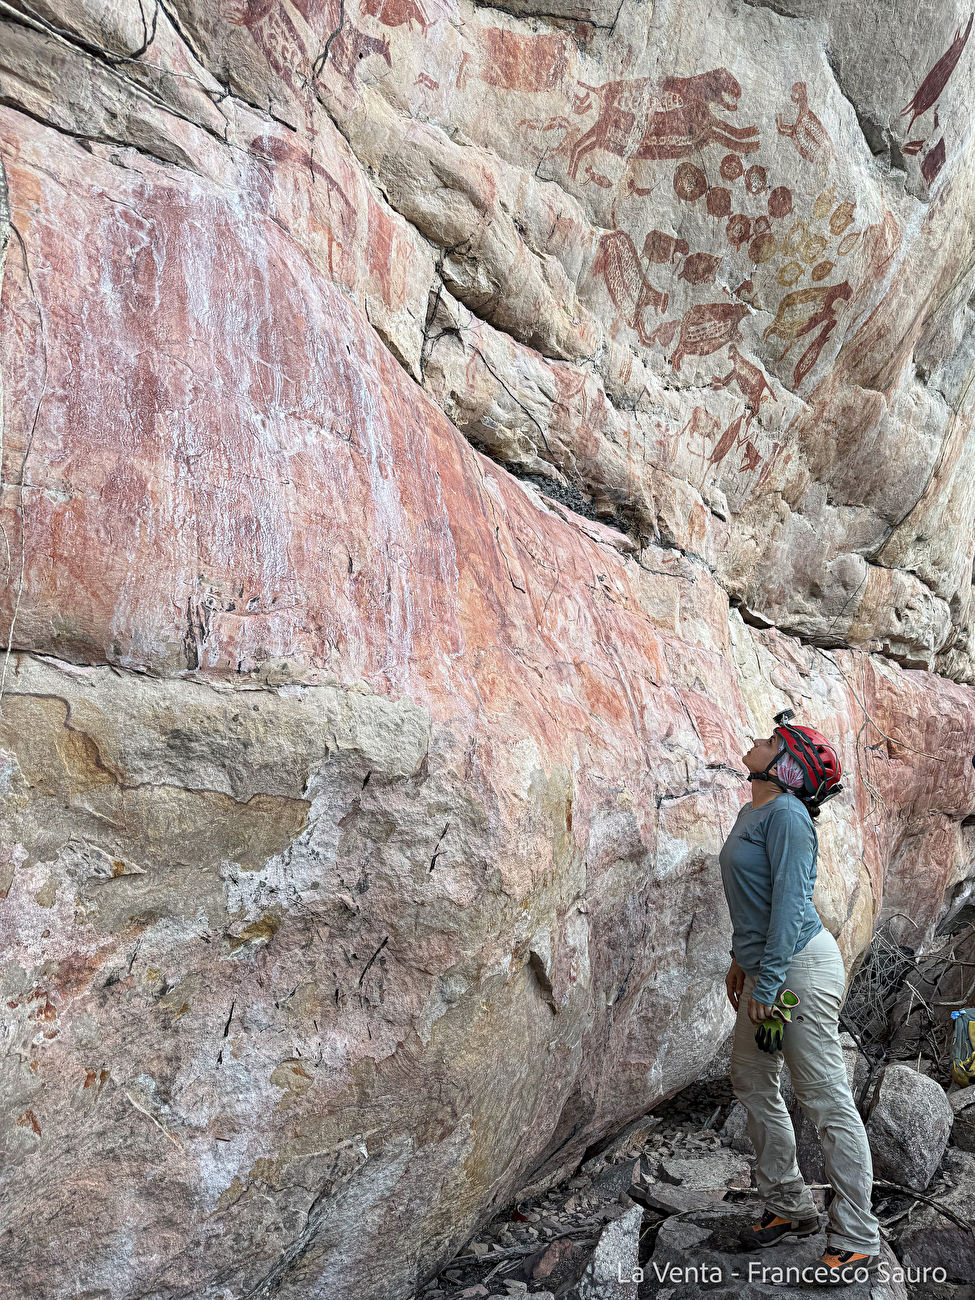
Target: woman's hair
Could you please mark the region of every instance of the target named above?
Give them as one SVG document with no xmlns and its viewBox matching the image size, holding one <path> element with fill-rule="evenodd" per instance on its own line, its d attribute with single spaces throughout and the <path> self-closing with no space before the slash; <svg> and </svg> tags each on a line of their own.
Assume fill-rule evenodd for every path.
<svg viewBox="0 0 975 1300">
<path fill-rule="evenodd" d="M 820 810 L 817 804 L 809 798 L 805 791 L 805 774 L 803 769 L 789 751 L 783 740 L 780 745 L 776 767 L 776 775 L 783 785 L 804 804 L 812 820 L 818 818 Z"/>
</svg>

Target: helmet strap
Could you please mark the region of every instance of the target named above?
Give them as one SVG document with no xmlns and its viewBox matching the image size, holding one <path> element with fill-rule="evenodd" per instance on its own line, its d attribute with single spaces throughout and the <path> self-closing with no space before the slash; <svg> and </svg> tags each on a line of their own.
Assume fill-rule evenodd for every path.
<svg viewBox="0 0 975 1300">
<path fill-rule="evenodd" d="M 747 779 L 750 781 L 766 781 L 778 786 L 782 792 L 788 792 L 789 788 L 775 776 L 771 775 L 772 769 L 776 767 L 778 761 L 781 756 L 781 750 L 763 772 L 759 773 L 749 773 Z"/>
</svg>

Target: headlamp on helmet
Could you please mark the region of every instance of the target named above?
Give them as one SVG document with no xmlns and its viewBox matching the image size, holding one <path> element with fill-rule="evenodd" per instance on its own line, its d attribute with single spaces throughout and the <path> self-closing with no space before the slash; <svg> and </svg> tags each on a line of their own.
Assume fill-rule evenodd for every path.
<svg viewBox="0 0 975 1300">
<path fill-rule="evenodd" d="M 841 764 L 834 748 L 824 736 L 813 728 L 790 724 L 796 713 L 787 708 L 774 715 L 775 726 L 773 734 L 780 738 L 780 744 L 800 766 L 804 775 L 802 799 L 817 808 L 843 791 L 840 781 L 842 773 Z M 750 779 L 769 780 L 786 790 L 786 787 L 771 774 L 781 755 L 781 750 L 763 772 L 750 774 Z"/>
</svg>

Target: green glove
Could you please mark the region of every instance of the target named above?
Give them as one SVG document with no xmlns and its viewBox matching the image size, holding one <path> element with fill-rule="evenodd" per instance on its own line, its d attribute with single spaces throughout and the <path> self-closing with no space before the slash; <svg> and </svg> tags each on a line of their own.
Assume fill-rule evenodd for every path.
<svg viewBox="0 0 975 1300">
<path fill-rule="evenodd" d="M 790 990 L 783 988 L 771 1010 L 770 1016 L 760 1023 L 755 1034 L 756 1043 L 762 1051 L 773 1054 L 781 1050 L 785 1024 L 791 1022 L 791 1012 L 799 1003 L 799 997 Z"/>
</svg>

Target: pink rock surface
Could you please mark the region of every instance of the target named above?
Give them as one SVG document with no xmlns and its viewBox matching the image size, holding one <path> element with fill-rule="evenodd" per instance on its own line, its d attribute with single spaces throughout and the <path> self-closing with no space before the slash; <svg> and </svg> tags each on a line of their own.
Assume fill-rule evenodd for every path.
<svg viewBox="0 0 975 1300">
<path fill-rule="evenodd" d="M 185 3 L 174 12 L 48 6 L 1 24 L 0 146 L 11 225 L 2 289 L 4 662 L 0 695 L 0 977 L 7 1036 L 0 1091 L 5 1216 L 0 1243 L 4 1283 L 19 1297 L 405 1297 L 501 1206 L 574 1170 L 587 1147 L 701 1074 L 734 1023 L 723 985 L 731 931 L 715 856 L 746 793 L 739 754 L 784 706 L 837 739 L 849 794 L 823 811 L 816 904 L 852 968 L 878 922 L 893 916 L 901 942 L 921 945 L 972 878 L 975 718 L 969 659 L 972 511 L 968 391 L 970 129 L 951 81 L 939 110 L 952 146 L 937 177 L 930 111 L 923 150 L 903 153 L 905 186 L 879 171 L 854 114 L 810 38 L 764 7 L 716 13 L 714 32 L 744 32 L 737 60 L 701 46 L 672 6 L 510 5 L 364 0 L 296 8 L 283 2 L 219 10 Z M 903 59 L 872 73 L 843 20 L 833 19 L 846 92 L 886 105 L 890 155 L 903 132 Z M 886 40 L 905 43 L 911 9 L 899 4 Z M 736 200 L 720 223 L 706 208 L 718 188 Z M 849 256 L 850 281 L 815 271 Z"/>
</svg>

